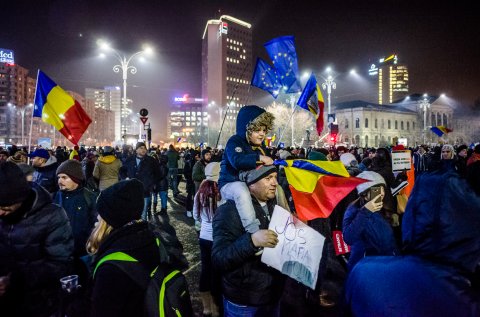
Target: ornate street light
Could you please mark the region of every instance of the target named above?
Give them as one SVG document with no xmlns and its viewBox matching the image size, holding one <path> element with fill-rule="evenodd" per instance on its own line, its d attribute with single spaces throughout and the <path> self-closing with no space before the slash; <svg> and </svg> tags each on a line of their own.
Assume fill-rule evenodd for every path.
<svg viewBox="0 0 480 317">
<path fill-rule="evenodd" d="M 123 98 L 120 111 L 120 115 L 121 133 L 126 128 L 124 122 L 124 109 L 127 109 L 127 83 L 128 73 L 136 74 L 137 68 L 129 63 L 135 58 L 142 54 L 149 54 L 153 53 L 153 48 L 145 46 L 143 50 L 134 53 L 128 57 L 124 55 L 118 51 L 110 47 L 110 45 L 104 41 L 100 40 L 97 42 L 102 49 L 113 54 L 114 57 L 118 60 L 119 64 L 113 66 L 113 71 L 116 73 L 120 73 L 120 69 L 122 71 L 123 87 Z M 103 57 L 106 55 L 102 54 L 101 56 Z"/>
<path fill-rule="evenodd" d="M 420 102 L 420 106 L 424 113 L 424 117 L 423 124 L 424 122 L 423 133 L 423 144 L 427 143 L 426 142 L 426 130 L 427 126 L 426 124 L 427 116 L 427 112 L 431 105 L 428 100 L 426 94 L 424 94 L 424 99 Z"/>
<path fill-rule="evenodd" d="M 332 89 L 336 89 L 336 84 L 333 80 L 333 76 L 329 75 L 322 84 L 322 88 L 327 91 L 328 108 L 328 112 L 327 115 L 331 114 L 331 95 Z"/>
</svg>

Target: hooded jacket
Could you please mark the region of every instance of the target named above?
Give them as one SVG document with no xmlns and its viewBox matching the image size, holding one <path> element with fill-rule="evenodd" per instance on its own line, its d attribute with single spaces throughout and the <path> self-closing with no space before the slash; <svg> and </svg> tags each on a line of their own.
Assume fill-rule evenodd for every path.
<svg viewBox="0 0 480 317">
<path fill-rule="evenodd" d="M 480 236 L 477 231 L 480 226 L 480 197 L 476 196 L 466 182 L 455 171 L 452 163 L 432 173 L 424 173 L 417 178 L 404 215 L 402 228 L 404 252 L 407 256 L 387 257 L 369 257 L 359 262 L 352 271 L 346 285 L 346 300 L 354 316 L 480 316 L 480 293 L 473 288 L 469 278 L 480 262 Z"/>
<path fill-rule="evenodd" d="M 248 140 L 247 139 L 247 125 L 266 111 L 258 106 L 247 106 L 240 109 L 237 117 L 236 128 L 236 134 L 230 137 L 230 138 L 227 142 L 221 165 L 220 175 L 218 183 L 220 188 L 227 183 L 239 181 L 239 171 L 254 169 L 262 153 L 259 149 L 253 149 Z M 265 153 L 265 148 L 262 149 Z"/>
<path fill-rule="evenodd" d="M 93 173 L 93 177 L 99 180 L 99 189 L 103 190 L 118 182 L 119 178 L 119 171 L 122 166 L 121 160 L 120 160 L 113 155 L 107 155 L 99 158 L 94 168 Z"/>
<path fill-rule="evenodd" d="M 34 167 L 35 171 L 33 175 L 33 182 L 45 188 L 48 192 L 52 193 L 56 192 L 58 188 L 57 183 L 57 178 L 56 171 L 58 167 L 58 162 L 57 164 L 56 158 L 51 156 L 47 161 L 44 166 L 38 167 Z"/>
<path fill-rule="evenodd" d="M 16 306 L 14 312 L 9 313 L 2 308 L 1 316 L 50 316 L 58 304 L 58 295 L 60 287 L 59 279 L 68 274 L 68 270 L 71 263 L 74 246 L 74 242 L 69 221 L 65 212 L 60 206 L 53 204 L 49 194 L 43 187 L 33 185 L 33 189 L 20 209 L 8 216 L 0 217 L 0 252 L 11 251 L 13 255 L 15 265 L 11 278 L 11 284 L 7 293 L 11 292 Z M 4 258 L 3 253 L 0 258 Z"/>
</svg>

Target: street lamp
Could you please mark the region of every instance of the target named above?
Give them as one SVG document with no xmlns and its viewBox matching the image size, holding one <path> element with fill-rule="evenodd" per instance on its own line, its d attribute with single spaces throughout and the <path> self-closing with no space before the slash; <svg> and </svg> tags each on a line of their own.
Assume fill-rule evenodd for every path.
<svg viewBox="0 0 480 317">
<path fill-rule="evenodd" d="M 143 50 L 134 53 L 128 57 L 122 54 L 118 51 L 114 49 L 107 43 L 105 41 L 99 40 L 98 43 L 101 48 L 106 51 L 111 52 L 114 56 L 119 62 L 119 64 L 113 66 L 113 70 L 116 74 L 122 71 L 123 87 L 123 98 L 121 107 L 120 112 L 120 118 L 121 132 L 126 128 L 123 119 L 123 115 L 124 109 L 127 109 L 127 82 L 128 72 L 134 75 L 137 71 L 137 67 L 130 65 L 130 62 L 136 57 L 142 54 L 149 54 L 153 53 L 153 49 L 150 47 L 144 46 Z M 104 53 L 100 56 L 105 57 Z"/>
<path fill-rule="evenodd" d="M 332 89 L 336 89 L 336 84 L 333 80 L 333 76 L 329 75 L 322 84 L 322 88 L 327 91 L 328 105 L 328 111 L 327 115 L 331 114 L 331 95 Z"/>
<path fill-rule="evenodd" d="M 427 96 L 428 95 L 424 94 L 424 99 L 420 102 L 420 106 L 422 109 L 424 113 L 424 123 L 423 140 L 423 144 L 427 143 L 426 142 L 426 131 L 427 125 L 426 127 L 427 113 L 429 107 L 430 109 L 430 104 L 427 98 Z"/>
<path fill-rule="evenodd" d="M 23 107 L 19 107 L 10 103 L 6 104 L 11 107 L 13 107 L 19 110 L 21 114 L 21 139 L 22 145 L 25 145 L 24 131 L 25 129 L 25 113 L 26 109 L 33 106 L 33 104 L 31 103 Z"/>
</svg>

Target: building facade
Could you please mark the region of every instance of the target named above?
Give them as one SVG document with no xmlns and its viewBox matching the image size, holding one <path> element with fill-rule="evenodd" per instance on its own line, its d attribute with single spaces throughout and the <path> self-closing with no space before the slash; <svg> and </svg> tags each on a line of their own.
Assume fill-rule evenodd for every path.
<svg viewBox="0 0 480 317">
<path fill-rule="evenodd" d="M 375 82 L 378 92 L 378 104 L 389 104 L 408 95 L 409 91 L 409 86 L 408 69 L 406 65 L 398 63 L 398 59 L 397 55 L 393 54 L 387 57 L 379 59 L 379 63 L 370 65 L 369 74 Z"/>
<path fill-rule="evenodd" d="M 235 126 L 236 116 L 240 108 L 248 103 L 249 92 L 252 69 L 252 33 L 251 24 L 227 15 L 223 15 L 217 20 L 208 20 L 202 38 L 202 97 L 204 101 L 204 108 L 208 110 L 213 125 L 218 129 L 226 113 L 225 129 L 230 130 Z M 225 131 L 228 136 L 232 131 Z"/>
<path fill-rule="evenodd" d="M 187 95 L 180 97 L 176 97 L 170 108 L 169 116 L 167 124 L 167 134 L 170 142 L 187 144 L 190 146 L 197 146 L 201 143 L 208 144 L 208 140 L 210 132 L 209 123 L 209 116 L 207 110 L 203 106 L 203 98 L 191 98 Z"/>
<path fill-rule="evenodd" d="M 114 137 L 112 140 L 118 141 L 122 139 L 122 134 L 124 134 L 124 131 L 122 131 L 122 126 L 121 99 L 122 99 L 121 92 L 121 88 L 118 86 L 107 86 L 102 89 L 90 88 L 85 88 L 85 99 L 92 100 L 96 109 L 102 109 L 106 110 L 111 111 L 114 117 L 113 123 Z M 127 117 L 126 113 L 124 113 L 123 118 Z M 124 109 L 125 112 L 128 112 L 128 109 Z M 107 129 L 112 129 L 112 127 L 108 127 Z"/>
</svg>

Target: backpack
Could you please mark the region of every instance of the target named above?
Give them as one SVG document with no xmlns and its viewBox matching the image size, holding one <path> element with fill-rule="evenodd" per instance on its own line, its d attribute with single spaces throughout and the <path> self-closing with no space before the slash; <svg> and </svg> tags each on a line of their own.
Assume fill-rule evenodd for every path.
<svg viewBox="0 0 480 317">
<path fill-rule="evenodd" d="M 144 317 L 188 317 L 193 316 L 192 306 L 186 278 L 180 271 L 172 267 L 168 262 L 168 255 L 159 238 L 155 231 L 156 241 L 159 248 L 161 264 L 155 268 L 152 272 L 147 272 L 136 259 L 124 252 L 116 252 L 105 255 L 97 264 L 93 273 L 94 278 L 97 268 L 106 262 L 116 266 L 128 275 L 140 286 L 145 289 L 144 308 Z"/>
</svg>

